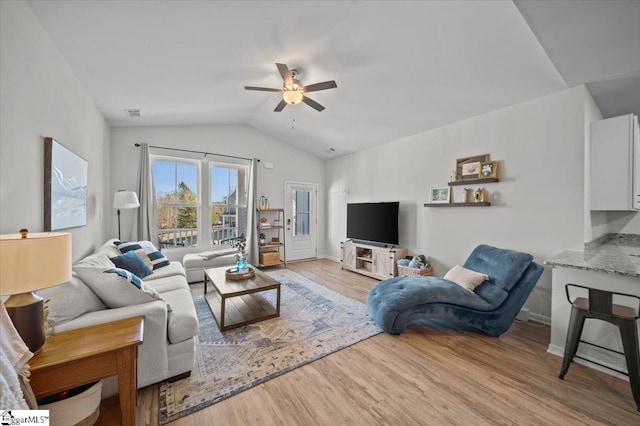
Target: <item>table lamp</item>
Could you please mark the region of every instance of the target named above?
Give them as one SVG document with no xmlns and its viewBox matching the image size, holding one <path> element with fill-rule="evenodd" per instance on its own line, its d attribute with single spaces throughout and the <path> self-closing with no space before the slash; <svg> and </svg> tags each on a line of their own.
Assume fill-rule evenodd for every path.
<svg viewBox="0 0 640 426">
<path fill-rule="evenodd" d="M 17 331 L 31 351 L 35 354 L 39 352 L 45 341 L 44 316 L 44 302 L 42 298 L 32 292 L 61 284 L 71 279 L 72 269 L 71 235 L 67 233 L 30 233 L 25 229 L 21 229 L 19 234 L 12 234 L 0 235 L 0 295 L 11 295 L 4 303 L 8 313 Z"/>
<path fill-rule="evenodd" d="M 140 205 L 136 192 L 132 191 L 122 190 L 118 190 L 114 195 L 114 205 L 113 207 L 117 209 L 118 221 L 118 239 L 121 239 L 120 226 L 120 209 L 127 209 L 138 208 Z"/>
</svg>

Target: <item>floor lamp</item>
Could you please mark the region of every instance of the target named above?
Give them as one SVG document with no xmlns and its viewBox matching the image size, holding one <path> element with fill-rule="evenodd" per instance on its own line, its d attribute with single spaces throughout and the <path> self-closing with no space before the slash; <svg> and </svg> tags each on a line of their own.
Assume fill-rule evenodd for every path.
<svg viewBox="0 0 640 426">
<path fill-rule="evenodd" d="M 39 352 L 45 341 L 44 314 L 44 302 L 42 298 L 32 292 L 61 284 L 71 279 L 72 271 L 71 267 L 72 263 L 71 237 L 70 233 L 28 233 L 27 229 L 22 229 L 19 234 L 0 235 L 0 295 L 11 295 L 4 303 L 8 313 L 17 331 L 31 351 L 35 354 Z"/>
<path fill-rule="evenodd" d="M 129 209 L 138 208 L 140 205 L 137 195 L 134 191 L 118 190 L 114 195 L 114 205 L 113 207 L 117 209 L 118 221 L 118 239 L 121 240 L 121 236 L 120 209 Z"/>
</svg>

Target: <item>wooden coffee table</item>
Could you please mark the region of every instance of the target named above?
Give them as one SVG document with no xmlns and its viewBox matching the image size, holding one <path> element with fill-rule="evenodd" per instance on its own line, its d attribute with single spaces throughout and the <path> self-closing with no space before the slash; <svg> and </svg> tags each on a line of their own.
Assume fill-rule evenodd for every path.
<svg viewBox="0 0 640 426">
<path fill-rule="evenodd" d="M 215 319 L 221 331 L 224 331 L 260 321 L 280 316 L 280 295 L 281 287 L 280 283 L 256 268 L 254 277 L 243 280 L 227 280 L 224 273 L 230 266 L 204 269 L 204 293 L 207 294 L 208 281 L 211 281 L 215 290 L 214 303 L 209 304 Z M 261 293 L 276 290 L 276 306 L 272 305 L 263 298 Z"/>
</svg>

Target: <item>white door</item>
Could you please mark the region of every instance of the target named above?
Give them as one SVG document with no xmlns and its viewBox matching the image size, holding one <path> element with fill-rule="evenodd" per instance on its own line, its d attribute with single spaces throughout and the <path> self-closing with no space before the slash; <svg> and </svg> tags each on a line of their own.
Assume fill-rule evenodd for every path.
<svg viewBox="0 0 640 426">
<path fill-rule="evenodd" d="M 317 200 L 317 184 L 285 182 L 285 221 L 286 243 L 285 249 L 287 261 L 292 261 L 317 257 L 317 220 L 316 216 Z"/>
</svg>

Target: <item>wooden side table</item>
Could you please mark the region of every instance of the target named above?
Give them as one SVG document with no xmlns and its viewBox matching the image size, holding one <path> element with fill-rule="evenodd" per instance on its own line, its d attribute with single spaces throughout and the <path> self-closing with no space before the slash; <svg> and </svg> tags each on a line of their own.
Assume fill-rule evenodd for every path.
<svg viewBox="0 0 640 426">
<path fill-rule="evenodd" d="M 135 425 L 135 410 L 137 402 L 137 348 L 143 341 L 144 317 L 135 317 L 59 333 L 47 339 L 40 354 L 33 357 L 29 362 L 31 372 L 30 383 L 36 397 L 39 398 L 90 383 L 114 375 L 118 376 L 119 396 L 123 425 Z"/>
</svg>

